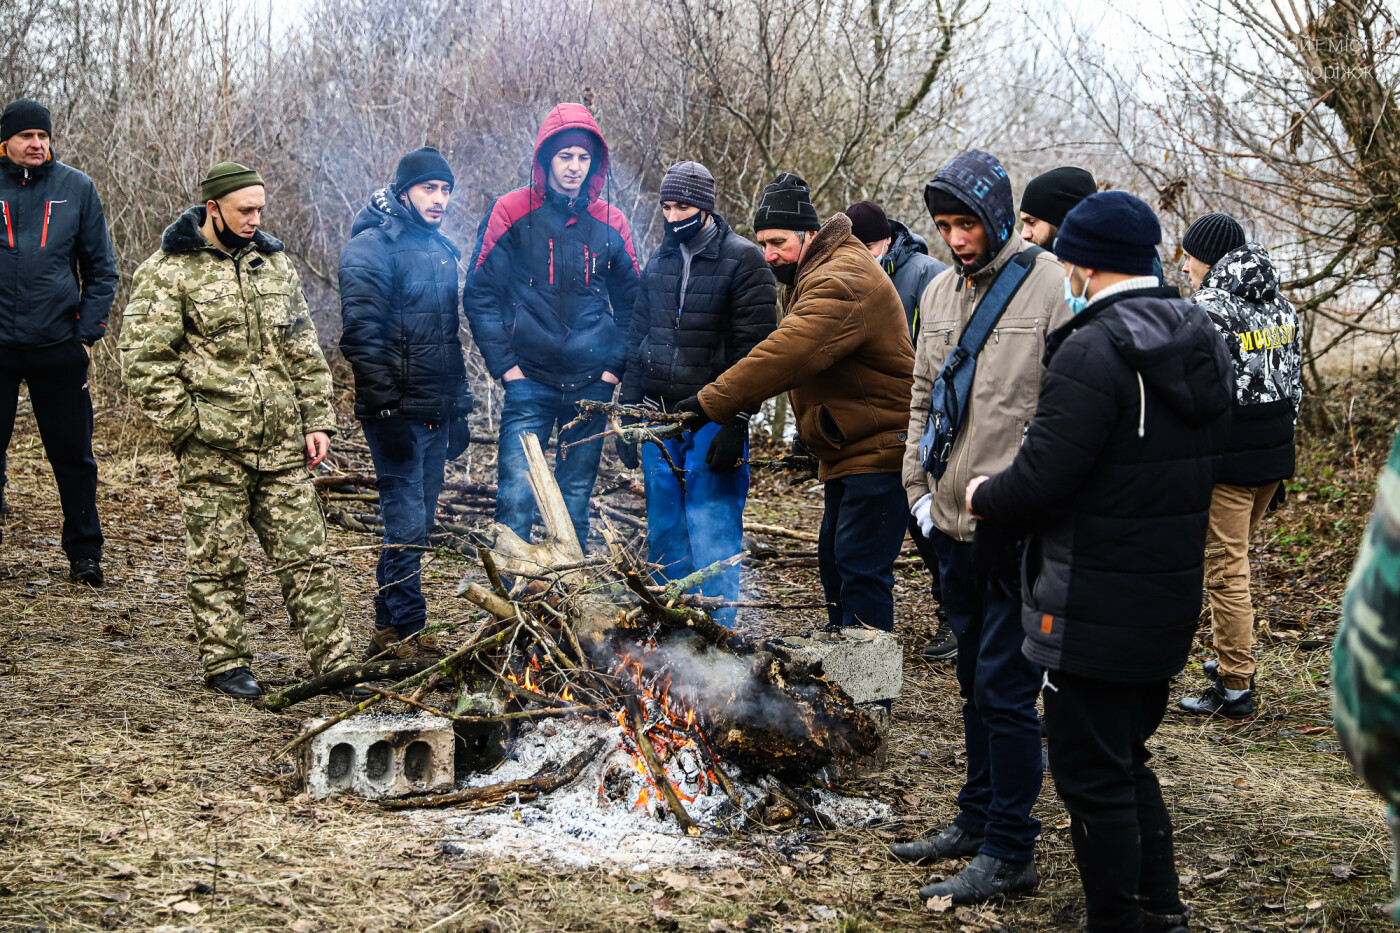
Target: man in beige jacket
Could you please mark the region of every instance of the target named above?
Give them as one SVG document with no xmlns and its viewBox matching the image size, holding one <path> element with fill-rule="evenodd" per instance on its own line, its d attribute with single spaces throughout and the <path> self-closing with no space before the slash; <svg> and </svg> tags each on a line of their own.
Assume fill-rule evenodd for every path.
<svg viewBox="0 0 1400 933">
<path fill-rule="evenodd" d="M 921 890 L 921 897 L 951 896 L 955 903 L 971 903 L 1031 889 L 1039 882 L 1031 853 L 1040 824 L 1029 815 L 1041 788 L 1043 762 L 1035 705 L 1041 674 L 1022 653 L 1020 598 L 1008 549 L 989 547 L 990 528 L 979 529 L 979 564 L 990 554 L 1001 553 L 999 580 L 990 587 L 974 567 L 974 523 L 964 507 L 963 494 L 971 477 L 996 473 L 1011 464 L 1037 405 L 1046 333 L 1069 319 L 1061 264 L 1018 236 L 1010 183 L 999 161 L 984 152 L 970 151 L 951 160 L 925 188 L 925 201 L 939 231 L 953 254 L 953 267 L 930 282 L 921 303 L 925 317 L 915 349 L 914 383 L 902 476 L 911 510 L 926 534 L 935 528 L 944 607 L 959 644 L 957 672 L 963 703 L 968 776 L 958 798 L 960 812 L 952 824 L 919 840 L 892 846 L 892 853 L 910 862 L 976 856 L 959 875 Z M 940 479 L 925 473 L 920 452 L 933 384 L 985 295 L 1013 261 L 1025 273 L 976 358 L 970 397 Z"/>
</svg>

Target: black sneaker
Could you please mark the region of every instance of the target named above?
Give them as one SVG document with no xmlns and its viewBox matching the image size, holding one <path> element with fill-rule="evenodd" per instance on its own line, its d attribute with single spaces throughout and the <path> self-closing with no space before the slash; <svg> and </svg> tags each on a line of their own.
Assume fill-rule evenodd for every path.
<svg viewBox="0 0 1400 933">
<path fill-rule="evenodd" d="M 957 657 L 958 643 L 955 635 L 946 621 L 940 617 L 937 629 L 928 643 L 921 651 L 921 656 L 926 659 L 933 660 L 947 660 Z"/>
<path fill-rule="evenodd" d="M 1254 717 L 1253 689 L 1244 691 L 1242 696 L 1235 699 L 1228 698 L 1222 684 L 1217 680 L 1211 682 L 1199 696 L 1182 698 L 1178 704 L 1179 708 L 1188 712 L 1204 715 L 1213 715 L 1235 720 L 1244 720 Z"/>
<path fill-rule="evenodd" d="M 1219 671 L 1219 663 L 1218 659 L 1211 659 L 1203 663 L 1202 668 L 1202 673 L 1207 679 L 1218 682 L 1220 680 Z M 1252 691 L 1255 687 L 1256 674 L 1251 674 L 1249 689 Z"/>
<path fill-rule="evenodd" d="M 888 847 L 891 855 L 903 861 L 913 862 L 932 861 L 973 856 L 979 852 L 983 842 L 983 837 L 969 834 L 955 824 L 923 838 L 910 842 L 892 844 Z"/>
<path fill-rule="evenodd" d="M 91 558 L 78 558 L 70 561 L 70 582 L 87 585 L 93 587 L 102 587 L 105 581 L 99 561 Z"/>
<path fill-rule="evenodd" d="M 979 854 L 958 874 L 944 881 L 923 887 L 918 894 L 925 900 L 935 897 L 950 897 L 955 905 L 980 903 L 998 896 L 1006 896 L 1033 890 L 1038 884 L 1038 874 L 1033 860 L 1017 863 L 995 858 L 989 855 Z"/>
</svg>

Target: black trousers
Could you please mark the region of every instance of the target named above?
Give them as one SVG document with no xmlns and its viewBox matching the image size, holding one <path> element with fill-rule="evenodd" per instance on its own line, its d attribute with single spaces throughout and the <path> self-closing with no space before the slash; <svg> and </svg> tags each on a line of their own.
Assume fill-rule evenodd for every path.
<svg viewBox="0 0 1400 933">
<path fill-rule="evenodd" d="M 1138 933 L 1142 928 L 1142 909 L 1158 914 L 1184 913 L 1174 861 L 1172 825 L 1144 744 L 1162 722 L 1169 694 L 1167 681 L 1148 683 L 1111 683 L 1051 670 L 1043 697 L 1049 761 L 1056 788 L 1070 815 L 1074 853 L 1086 899 L 1088 933 Z"/>
<path fill-rule="evenodd" d="M 44 347 L 0 346 L 0 451 L 6 450 L 12 436 L 20 382 L 26 382 L 41 439 L 56 479 L 64 517 L 60 542 L 70 561 L 82 558 L 101 559 L 103 541 L 96 504 L 97 467 L 92 451 L 93 409 L 88 387 L 88 354 L 77 338 L 60 344 Z"/>
</svg>

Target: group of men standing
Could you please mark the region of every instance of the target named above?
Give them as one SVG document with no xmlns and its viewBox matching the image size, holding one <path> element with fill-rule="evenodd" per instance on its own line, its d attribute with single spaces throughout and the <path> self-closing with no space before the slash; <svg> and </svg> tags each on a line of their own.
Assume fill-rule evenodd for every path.
<svg viewBox="0 0 1400 933">
<path fill-rule="evenodd" d="M 972 857 L 962 872 L 921 891 L 965 904 L 1032 888 L 1042 757 L 1036 698 L 1043 691 L 1050 767 L 1068 811 L 1093 931 L 1185 930 L 1167 813 L 1144 746 L 1166 711 L 1169 680 L 1185 666 L 1206 582 L 1219 660 L 1185 710 L 1242 718 L 1253 713 L 1253 622 L 1248 593 L 1248 538 L 1292 466 L 1292 435 L 1300 394 L 1296 319 L 1265 251 L 1223 213 L 1198 219 L 1184 239 L 1193 302 L 1162 286 L 1159 220 L 1146 204 L 1067 166 L 1031 181 L 1017 213 L 1003 165 L 980 150 L 956 156 L 924 188 L 924 205 L 952 257 L 951 269 L 928 255 L 926 244 L 868 200 L 821 221 L 805 181 L 785 172 L 764 189 L 752 224 L 756 246 L 716 212 L 715 179 L 694 161 L 671 166 L 658 190 L 666 236 L 642 269 L 624 215 L 603 199 L 609 148 L 587 108 L 561 103 L 540 126 L 528 184 L 493 201 L 480 224 L 460 305 L 491 375 L 503 385 L 496 520 L 528 539 L 535 517 L 519 435 L 558 436 L 557 477 L 581 545 L 589 539 L 588 505 L 603 450 L 596 421 L 578 422 L 580 400 L 621 401 L 684 415 L 685 434 L 664 444 L 688 478 L 682 487 L 655 445 L 617 447 L 620 459 L 645 471 L 649 559 L 673 579 L 740 551 L 750 417 L 767 398 L 789 393 L 800 439 L 817 459 L 826 494 L 818 552 L 829 627 L 894 628 L 893 565 L 909 532 L 928 566 L 943 625 L 926 654 L 957 659 L 968 760 L 955 821 L 892 851 L 909 861 Z M 208 683 L 234 697 L 260 694 L 243 625 L 247 568 L 241 552 L 250 526 L 273 563 L 291 619 L 317 673 L 372 655 L 439 655 L 418 576 L 447 462 L 468 449 L 473 402 L 458 334 L 458 247 L 440 231 L 456 178 L 443 154 L 426 147 L 409 152 L 357 216 L 339 265 L 343 352 L 355 374 L 355 407 L 374 462 L 386 528 L 374 596 L 375 629 L 361 652 L 352 647 L 311 476 L 336 430 L 330 375 L 294 269 L 281 243 L 260 230 L 267 185 L 254 169 L 221 162 L 136 273 L 119 340 L 125 382 L 175 453 L 187 536 L 188 594 Z M 115 266 L 96 194 L 86 176 L 52 161 L 47 110 L 20 100 L 0 120 L 6 250 L 0 250 L 0 289 L 36 274 L 53 296 L 40 316 L 0 312 L 0 432 L 7 441 L 18 380 L 26 379 L 64 503 L 64 541 L 76 581 L 101 584 L 86 363 L 115 291 Z M 705 589 L 734 603 L 741 583 L 735 567 Z"/>
</svg>

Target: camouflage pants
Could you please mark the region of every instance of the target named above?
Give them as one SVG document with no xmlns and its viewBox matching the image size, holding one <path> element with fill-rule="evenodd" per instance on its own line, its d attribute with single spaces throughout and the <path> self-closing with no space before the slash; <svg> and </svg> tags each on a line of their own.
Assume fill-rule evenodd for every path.
<svg viewBox="0 0 1400 933">
<path fill-rule="evenodd" d="M 344 629 L 339 579 L 326 558 L 326 526 L 309 474 L 302 468 L 270 472 L 252 469 L 194 439 L 180 452 L 179 492 L 186 528 L 187 590 L 206 678 L 239 667 L 252 667 L 251 647 L 244 627 L 248 566 L 242 555 L 250 525 L 273 565 L 292 624 L 306 649 L 312 670 L 317 674 L 354 662 L 349 636 Z"/>
</svg>

